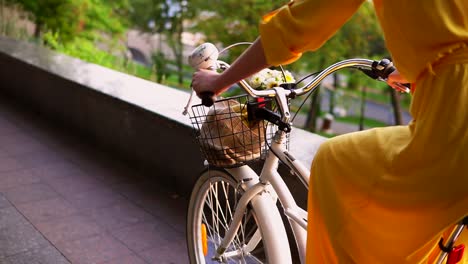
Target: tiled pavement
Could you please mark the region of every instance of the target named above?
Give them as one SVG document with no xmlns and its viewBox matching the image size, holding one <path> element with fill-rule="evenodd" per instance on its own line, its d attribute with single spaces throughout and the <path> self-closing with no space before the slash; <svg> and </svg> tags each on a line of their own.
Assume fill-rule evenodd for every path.
<svg viewBox="0 0 468 264">
<path fill-rule="evenodd" d="M 184 228 L 186 199 L 145 176 L 138 173 L 117 159 L 85 142 L 69 131 L 53 126 L 32 112 L 26 111 L 5 99 L 0 97 L 0 264 L 110 263 L 114 264 L 167 263 L 187 263 Z"/>
</svg>

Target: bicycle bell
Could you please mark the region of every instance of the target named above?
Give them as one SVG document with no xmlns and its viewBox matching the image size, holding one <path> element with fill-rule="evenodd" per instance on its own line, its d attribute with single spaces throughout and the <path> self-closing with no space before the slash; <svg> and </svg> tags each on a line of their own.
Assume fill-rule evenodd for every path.
<svg viewBox="0 0 468 264">
<path fill-rule="evenodd" d="M 196 69 L 215 69 L 216 67 L 216 62 L 218 58 L 219 53 L 218 50 L 214 44 L 210 43 L 203 43 L 192 51 L 188 58 L 188 61 L 191 66 Z"/>
</svg>

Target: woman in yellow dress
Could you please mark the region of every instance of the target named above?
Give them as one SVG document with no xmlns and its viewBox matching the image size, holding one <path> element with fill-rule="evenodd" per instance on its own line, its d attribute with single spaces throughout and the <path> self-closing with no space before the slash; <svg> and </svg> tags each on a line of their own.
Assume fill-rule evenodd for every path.
<svg viewBox="0 0 468 264">
<path fill-rule="evenodd" d="M 448 229 L 468 214 L 468 0 L 374 0 L 374 5 L 389 51 L 398 70 L 389 76 L 388 84 L 399 90 L 398 82 L 411 82 L 413 99 L 410 109 L 413 119 L 408 126 L 385 127 L 347 134 L 330 139 L 321 145 L 312 164 L 309 190 L 308 217 L 307 263 L 432 263 L 438 251 L 437 242 Z M 218 94 L 234 83 L 268 66 L 290 63 L 298 59 L 303 52 L 316 50 L 340 28 L 365 0 L 294 0 L 265 16 L 259 24 L 260 36 L 222 75 L 201 69 L 193 75 L 193 87 L 197 92 L 212 91 Z M 468 238 L 465 231 L 460 242 L 467 244 Z M 468 263 L 466 253 L 462 263 Z"/>
</svg>

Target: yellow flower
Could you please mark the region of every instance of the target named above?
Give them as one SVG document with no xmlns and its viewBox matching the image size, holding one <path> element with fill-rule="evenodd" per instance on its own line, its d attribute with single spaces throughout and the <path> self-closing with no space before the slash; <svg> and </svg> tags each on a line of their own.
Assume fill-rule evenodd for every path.
<svg viewBox="0 0 468 264">
<path fill-rule="evenodd" d="M 279 85 L 285 82 L 290 83 L 295 82 L 293 75 L 288 71 L 283 72 L 277 70 L 273 70 L 266 68 L 248 78 L 247 81 L 250 86 L 255 89 L 261 90 L 266 89 L 270 89 Z"/>
<path fill-rule="evenodd" d="M 277 81 L 276 78 L 270 78 L 265 81 L 266 90 L 267 89 L 273 89 L 271 88 L 276 87 L 280 85 L 280 82 Z"/>
</svg>

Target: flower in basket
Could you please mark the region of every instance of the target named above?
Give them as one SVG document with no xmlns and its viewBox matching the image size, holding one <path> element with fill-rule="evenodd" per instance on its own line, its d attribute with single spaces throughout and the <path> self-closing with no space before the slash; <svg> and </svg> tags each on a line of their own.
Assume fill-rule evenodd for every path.
<svg viewBox="0 0 468 264">
<path fill-rule="evenodd" d="M 295 82 L 293 75 L 288 71 L 284 71 L 284 75 L 282 71 L 266 68 L 253 75 L 247 79 L 247 83 L 253 88 L 259 90 L 269 89 L 279 85 L 283 83 L 290 83 Z"/>
</svg>

